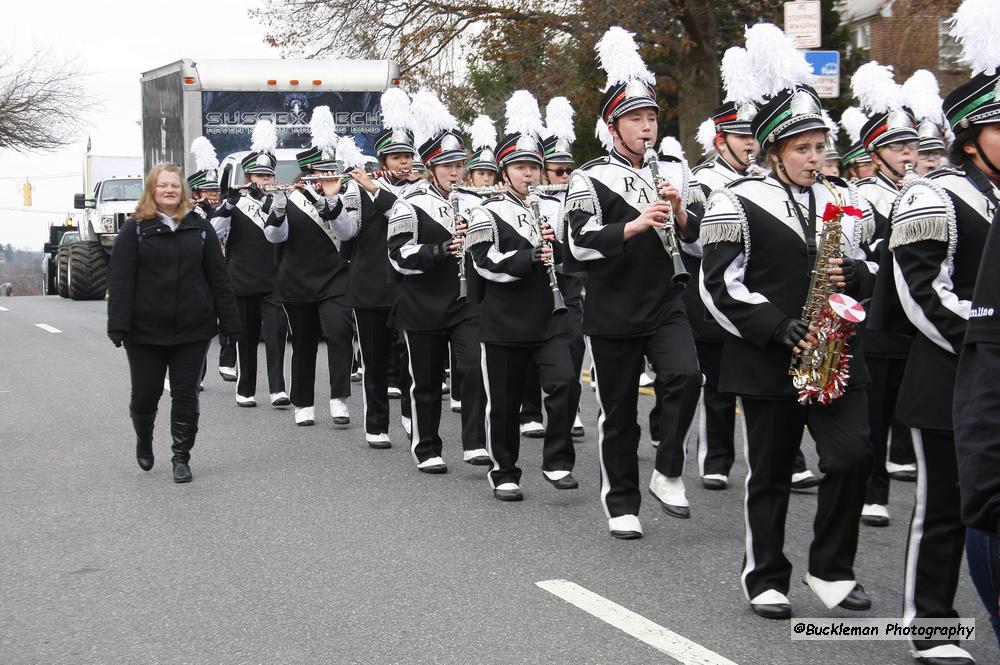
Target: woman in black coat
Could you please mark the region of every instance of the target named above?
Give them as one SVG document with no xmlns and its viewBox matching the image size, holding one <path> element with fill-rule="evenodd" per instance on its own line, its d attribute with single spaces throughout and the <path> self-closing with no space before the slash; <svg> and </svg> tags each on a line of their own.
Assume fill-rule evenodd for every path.
<svg viewBox="0 0 1000 665">
<path fill-rule="evenodd" d="M 189 462 L 199 419 L 199 380 L 211 338 L 220 333 L 225 337 L 236 336 L 240 330 L 233 292 L 217 236 L 209 224 L 191 209 L 179 165 L 155 165 L 146 178 L 144 190 L 133 217 L 122 226 L 114 244 L 109 271 L 108 336 L 116 346 L 125 345 L 131 377 L 130 413 L 137 437 L 136 454 L 139 466 L 148 472 L 153 466 L 152 436 L 158 402 L 162 393 L 165 374 L 169 371 L 172 404 L 171 419 L 174 482 L 191 482 Z"/>
</svg>

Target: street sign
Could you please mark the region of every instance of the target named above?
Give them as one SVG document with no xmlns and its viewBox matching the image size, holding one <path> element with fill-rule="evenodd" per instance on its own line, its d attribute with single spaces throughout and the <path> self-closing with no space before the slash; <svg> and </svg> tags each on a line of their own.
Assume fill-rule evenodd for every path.
<svg viewBox="0 0 1000 665">
<path fill-rule="evenodd" d="M 821 46 L 821 4 L 819 0 L 809 0 L 811 1 L 789 2 L 784 2 L 784 31 L 792 40 L 797 48 L 802 49 L 817 48 Z"/>
<path fill-rule="evenodd" d="M 812 68 L 812 75 L 810 79 L 810 84 L 821 98 L 835 98 L 840 96 L 840 51 L 804 51 L 804 55 Z"/>
</svg>

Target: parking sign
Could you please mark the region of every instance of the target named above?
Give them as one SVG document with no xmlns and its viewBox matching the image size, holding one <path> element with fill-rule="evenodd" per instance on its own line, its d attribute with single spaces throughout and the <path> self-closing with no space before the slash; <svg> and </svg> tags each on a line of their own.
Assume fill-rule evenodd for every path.
<svg viewBox="0 0 1000 665">
<path fill-rule="evenodd" d="M 840 96 L 840 55 L 838 51 L 804 51 L 804 55 L 812 68 L 812 75 L 810 79 L 810 85 L 814 86 L 820 98 L 835 98 Z"/>
</svg>

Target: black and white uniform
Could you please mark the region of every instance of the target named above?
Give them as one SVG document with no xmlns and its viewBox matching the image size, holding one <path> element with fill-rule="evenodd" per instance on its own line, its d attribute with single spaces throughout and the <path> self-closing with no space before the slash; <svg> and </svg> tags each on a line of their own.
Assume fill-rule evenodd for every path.
<svg viewBox="0 0 1000 665">
<path fill-rule="evenodd" d="M 274 282 L 277 272 L 274 246 L 265 238 L 264 229 L 271 213 L 272 197 L 266 196 L 259 200 L 247 193 L 241 196 L 235 207 L 227 202 L 220 206 L 211 220 L 218 236 L 226 238 L 225 252 L 230 276 L 237 303 L 242 331 L 237 344 L 238 368 L 237 394 L 244 397 L 253 397 L 256 393 L 258 344 L 263 332 L 268 378 L 269 392 L 273 394 L 285 391 L 284 366 L 284 354 L 287 332 L 287 321 L 284 312 L 274 299 Z"/>
<path fill-rule="evenodd" d="M 888 244 L 892 206 L 899 192 L 898 186 L 881 172 L 875 176 L 858 180 L 856 186 L 860 194 L 869 202 L 874 214 L 874 228 L 864 230 L 869 238 L 869 255 L 871 259 L 887 266 L 877 279 L 870 310 L 891 311 L 893 320 L 884 324 L 874 320 L 867 321 L 862 329 L 866 360 L 872 380 L 868 387 L 869 399 L 869 423 L 874 456 L 873 467 L 866 495 L 866 504 L 887 505 L 889 496 L 889 475 L 886 469 L 887 447 L 890 461 L 898 464 L 910 464 L 914 462 L 909 429 L 896 418 L 896 403 L 913 331 L 900 310 L 895 290 Z M 879 300 L 889 300 L 893 305 L 887 308 L 879 304 Z"/>
<path fill-rule="evenodd" d="M 701 299 L 696 279 L 700 271 L 701 258 L 685 253 L 683 257 L 686 268 L 694 279 L 685 288 L 684 299 L 695 340 L 700 369 L 705 378 L 698 418 L 698 454 L 699 474 L 703 477 L 707 475 L 722 475 L 728 477 L 735 458 L 734 430 L 735 426 L 735 396 L 719 392 L 719 377 L 725 332 L 706 309 Z M 693 174 L 707 200 L 713 190 L 723 188 L 744 176 L 720 157 L 710 163 L 703 164 L 693 169 Z"/>
<path fill-rule="evenodd" d="M 291 387 L 290 400 L 296 408 L 314 407 L 316 359 L 320 338 L 326 338 L 331 399 L 347 399 L 350 395 L 350 377 L 352 353 L 352 328 L 351 311 L 346 301 L 348 263 L 340 254 L 340 242 L 331 226 L 334 219 L 345 216 L 343 203 L 337 196 L 325 198 L 308 188 L 302 191 L 294 190 L 289 193 L 284 216 L 271 214 L 263 232 L 270 242 L 278 244 L 278 268 L 274 294 L 275 300 L 284 306 L 292 336 Z"/>
<path fill-rule="evenodd" d="M 391 314 L 391 323 L 402 330 L 407 347 L 412 385 L 410 392 L 412 420 L 411 451 L 418 465 L 441 455 L 442 443 L 439 433 L 441 406 L 441 382 L 448 356 L 449 342 L 457 364 L 451 370 L 462 375 L 463 393 L 462 418 L 462 444 L 465 451 L 485 449 L 482 381 L 480 363 L 478 305 L 459 302 L 459 276 L 457 259 L 442 246 L 454 236 L 454 221 L 451 203 L 434 185 L 422 181 L 396 201 L 389 214 L 387 230 L 389 262 L 400 277 L 397 299 Z"/>
<path fill-rule="evenodd" d="M 219 347 L 218 368 L 235 368 L 237 364 L 236 336 L 220 335 L 218 339 Z M 207 199 L 203 199 L 194 207 L 194 212 L 210 223 L 219 208 L 225 204 L 224 199 L 217 205 L 213 206 Z M 219 238 L 223 251 L 225 257 L 225 238 Z M 202 372 L 202 381 L 207 371 L 207 355 L 206 357 L 206 365 Z"/>
<path fill-rule="evenodd" d="M 964 172 L 940 169 L 903 187 L 893 209 L 890 248 L 899 302 L 917 331 L 907 358 L 897 410 L 900 420 L 911 428 L 918 469 L 917 495 L 908 539 L 904 590 L 904 618 L 957 618 L 953 603 L 961 565 L 964 541 L 952 414 L 956 371 L 983 249 L 996 209 L 1000 190 L 970 163 Z M 916 641 L 918 651 L 943 643 Z"/>
<path fill-rule="evenodd" d="M 822 477 L 808 567 L 810 586 L 828 608 L 839 604 L 856 585 L 853 567 L 861 512 L 871 460 L 865 386 L 869 378 L 856 336 L 847 348 L 853 353 L 848 390 L 828 406 L 801 406 L 788 372 L 792 351 L 774 337 L 789 319 L 800 319 L 809 288 L 823 212 L 833 198 L 823 185 L 787 188 L 773 176 L 744 178 L 712 193 L 700 231 L 704 251 L 700 279 L 701 295 L 706 307 L 726 332 L 720 373 L 720 389 L 740 396 L 745 429 L 746 485 L 746 551 L 741 580 L 746 597 L 751 601 L 766 591 L 788 592 L 792 565 L 783 554 L 785 516 L 788 506 L 793 461 L 802 436 L 803 425 L 808 427 L 816 443 Z M 871 216 L 870 209 L 854 188 L 839 179 L 831 178 L 847 205 L 862 209 L 862 221 L 843 216 L 842 253 L 857 260 L 857 278 L 846 291 L 858 299 L 870 293 L 874 278 L 861 247 L 863 222 Z"/>
<path fill-rule="evenodd" d="M 586 349 L 582 326 L 583 320 L 583 294 L 584 280 L 581 275 L 568 273 L 564 269 L 566 264 L 559 264 L 557 268 L 557 281 L 567 309 L 565 316 L 566 333 L 574 369 L 575 382 L 571 389 L 569 407 L 571 422 L 578 412 L 581 393 L 580 377 Z M 529 367 L 525 383 L 525 388 L 521 411 L 520 423 L 542 422 L 542 390 L 540 382 L 540 374 L 536 368 Z M 555 201 L 560 207 L 565 197 L 565 192 L 556 192 L 541 197 L 541 201 Z"/>
<path fill-rule="evenodd" d="M 344 196 L 344 202 L 349 214 L 337 220 L 336 233 L 342 240 L 350 242 L 352 248 L 348 282 L 347 300 L 354 309 L 362 366 L 365 425 L 365 432 L 370 435 L 388 434 L 389 428 L 388 376 L 397 331 L 389 324 L 390 311 L 395 302 L 398 281 L 389 262 L 386 242 L 387 216 L 399 196 L 417 184 L 406 181 L 394 184 L 383 178 L 378 178 L 376 192 L 373 196 L 353 182 L 349 184 Z M 408 400 L 401 400 L 402 415 L 410 418 L 410 404 Z M 404 385 L 408 383 L 408 378 L 403 377 Z"/>
<path fill-rule="evenodd" d="M 624 241 L 624 227 L 658 198 L 648 167 L 634 168 L 628 159 L 613 150 L 609 155 L 590 161 L 573 173 L 564 205 L 567 238 L 574 260 L 584 264 L 588 273 L 583 323 L 584 334 L 588 335 L 598 377 L 597 397 L 601 411 L 597 429 L 602 478 L 601 500 L 608 518 L 639 514 L 640 498 L 637 449 L 641 433 L 637 421 L 638 379 L 644 368 L 644 358 L 649 358 L 656 373 L 656 390 L 662 408 L 661 441 L 656 453 L 655 470 L 667 478 L 678 478 L 683 471 L 685 434 L 697 404 L 701 380 L 694 343 L 683 301 L 683 287 L 672 283 L 672 265 L 658 235 L 652 229 Z M 699 212 L 690 207 L 701 194 L 685 177 L 686 166 L 679 160 L 664 158 L 659 165 L 661 175 L 676 186 L 689 210 L 688 233 L 681 243 L 687 252 L 697 247 Z"/>
<path fill-rule="evenodd" d="M 493 464 L 488 476 L 493 489 L 505 483 L 520 483 L 521 470 L 517 465 L 520 445 L 519 414 L 526 374 L 532 361 L 540 377 L 548 419 L 543 454 L 543 471 L 572 471 L 576 459 L 570 432 L 573 417 L 570 407 L 571 388 L 574 381 L 573 364 L 567 340 L 565 314 L 553 315 L 553 297 L 546 268 L 536 257 L 536 250 L 541 244 L 537 222 L 531 209 L 512 193 L 508 192 L 471 209 L 466 251 L 473 257 L 475 269 L 482 278 L 481 317 L 482 370 L 486 400 L 486 445 Z M 541 216 L 555 228 L 560 205 L 556 198 L 540 201 Z M 559 261 L 562 249 L 558 243 L 553 243 L 554 260 Z"/>
</svg>

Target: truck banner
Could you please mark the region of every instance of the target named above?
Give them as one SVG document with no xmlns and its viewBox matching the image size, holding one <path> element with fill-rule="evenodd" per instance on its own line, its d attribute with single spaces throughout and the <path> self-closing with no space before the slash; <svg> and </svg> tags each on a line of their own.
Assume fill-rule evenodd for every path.
<svg viewBox="0 0 1000 665">
<path fill-rule="evenodd" d="M 212 143 L 220 157 L 235 152 L 249 149 L 253 127 L 259 119 L 271 119 L 277 128 L 278 148 L 304 149 L 310 145 L 309 121 L 314 107 L 325 105 L 329 107 L 336 123 L 338 134 L 351 133 L 363 155 L 375 156 L 374 142 L 381 129 L 380 92 L 202 92 L 202 115 L 203 133 Z"/>
</svg>

